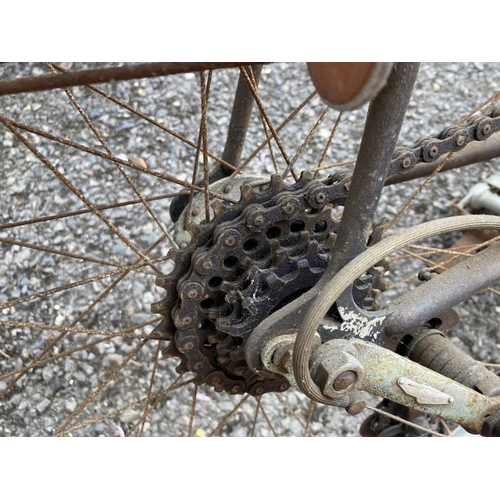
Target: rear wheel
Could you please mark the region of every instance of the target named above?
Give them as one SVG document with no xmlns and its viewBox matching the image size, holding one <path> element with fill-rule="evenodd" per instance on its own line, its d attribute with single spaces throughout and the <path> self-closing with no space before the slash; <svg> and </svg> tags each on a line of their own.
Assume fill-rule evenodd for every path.
<svg viewBox="0 0 500 500">
<path fill-rule="evenodd" d="M 343 410 L 313 405 L 301 392 L 252 389 L 237 387 L 233 396 L 229 384 L 196 385 L 209 375 L 178 374 L 176 368 L 194 362 L 184 353 L 168 351 L 169 341 L 150 338 L 162 318 L 150 312 L 151 304 L 164 300 L 165 290 L 155 285 L 156 276 L 167 276 L 175 269 L 179 280 L 191 273 L 207 277 L 204 292 L 211 290 L 196 321 L 204 328 L 216 309 L 231 319 L 225 300 L 216 305 L 217 291 L 238 281 L 239 262 L 223 257 L 224 276 L 190 271 L 190 257 L 183 272 L 167 255 L 169 249 L 184 246 L 168 209 L 180 191 L 201 193 L 199 207 L 190 208 L 200 234 L 212 235 L 207 229 L 205 195 L 208 203 L 230 195 L 206 181 L 209 171 L 219 162 L 230 113 L 231 96 L 240 72 L 235 69 L 127 82 L 102 84 L 103 91 L 84 87 L 2 97 L 2 164 L 6 194 L 2 200 L 0 287 L 2 343 L 0 350 L 0 403 L 5 419 L 0 434 L 143 435 L 354 435 L 363 416 L 352 419 Z M 302 171 L 307 170 L 315 177 L 353 164 L 367 107 L 347 115 L 327 110 L 313 91 L 303 66 L 264 66 L 260 90 L 260 113 L 253 111 L 243 155 L 244 174 L 268 179 L 274 173 L 287 173 L 287 182 L 276 193 L 289 193 Z M 442 67 L 424 66 L 400 141 L 409 144 L 409 137 L 422 136 L 422 128 L 436 132 L 455 122 L 471 108 L 446 109 L 455 83 L 476 102 L 483 101 L 494 92 L 486 81 L 487 71 L 500 74 L 498 67 Z M 275 251 L 294 246 L 297 258 L 290 264 L 282 251 L 282 269 L 291 266 L 304 283 L 288 289 L 286 296 L 264 311 L 268 314 L 312 286 L 315 278 L 296 263 L 305 257 L 321 274 L 321 253 L 304 252 L 312 240 L 326 249 L 332 222 L 312 214 L 269 226 L 264 241 L 249 235 L 241 245 L 241 254 L 253 262 L 274 259 L 265 269 L 268 276 L 277 265 Z M 394 228 L 449 214 L 449 200 L 465 196 L 471 184 L 495 170 L 493 162 L 484 168 L 471 167 L 470 182 L 450 171 L 437 179 L 400 214 L 411 188 L 415 191 L 423 180 L 390 186 L 380 206 L 382 213 L 397 217 Z M 474 306 L 462 314 L 474 317 L 476 337 L 469 330 L 461 330 L 462 342 L 474 355 L 499 363 L 491 311 L 497 307 L 496 292 L 471 300 Z M 40 65 L 2 66 L 2 78 L 36 75 L 61 69 Z M 250 201 L 265 202 L 267 194 L 257 188 L 233 215 L 239 218 Z M 247 298 L 266 291 L 241 281 Z M 434 248 L 421 250 L 420 261 L 440 252 Z M 216 219 L 219 230 L 225 216 L 208 211 L 208 219 Z M 307 229 L 315 238 L 299 242 L 300 234 Z M 457 76 L 461 71 L 470 76 L 464 81 Z M 172 295 L 172 284 L 163 284 Z M 240 366 L 234 361 L 231 374 Z"/>
</svg>

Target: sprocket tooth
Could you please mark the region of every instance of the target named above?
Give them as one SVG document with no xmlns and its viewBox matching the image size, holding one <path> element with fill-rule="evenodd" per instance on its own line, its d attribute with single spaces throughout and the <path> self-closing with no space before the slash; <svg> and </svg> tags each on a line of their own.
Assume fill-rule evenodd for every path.
<svg viewBox="0 0 500 500">
<path fill-rule="evenodd" d="M 225 208 L 222 202 L 218 200 L 216 200 L 211 206 L 213 210 L 215 219 L 216 218 L 220 218 Z"/>
<path fill-rule="evenodd" d="M 180 352 L 177 348 L 175 344 L 175 342 L 171 341 L 166 347 L 161 350 L 163 358 L 168 358 L 175 357 L 179 358 L 182 356 Z"/>
<path fill-rule="evenodd" d="M 164 315 L 164 316 L 168 314 L 168 310 L 165 304 L 165 300 L 164 299 L 157 302 L 151 304 L 151 312 L 154 314 L 159 314 Z"/>
<path fill-rule="evenodd" d="M 251 185 L 249 184 L 243 184 L 240 188 L 240 202 L 244 201 L 245 202 L 250 200 L 253 194 L 253 189 Z"/>
<path fill-rule="evenodd" d="M 160 287 L 164 288 L 168 285 L 169 281 L 168 278 L 162 276 L 158 276 L 155 281 L 155 284 Z"/>
<path fill-rule="evenodd" d="M 186 360 L 183 358 L 181 358 L 181 360 L 179 364 L 176 368 L 176 372 L 180 375 L 182 375 L 188 372 L 189 371 L 188 369 Z"/>
<path fill-rule="evenodd" d="M 176 263 L 178 262 L 179 258 L 182 254 L 183 253 L 179 250 L 175 248 L 170 248 L 167 254 L 167 258 L 171 260 Z"/>
<path fill-rule="evenodd" d="M 275 189 L 280 189 L 284 187 L 283 177 L 277 174 L 275 174 L 271 176 L 270 187 L 270 188 Z"/>
<path fill-rule="evenodd" d="M 159 337 L 164 340 L 169 340 L 169 341 L 173 340 L 173 337 L 175 333 L 175 328 L 173 323 L 168 324 L 167 320 L 165 319 L 152 330 L 150 335 L 157 337 Z"/>
<path fill-rule="evenodd" d="M 215 331 L 214 333 L 209 334 L 207 339 L 209 343 L 214 345 L 219 343 L 224 340 L 224 336 L 221 335 L 220 332 Z"/>
<path fill-rule="evenodd" d="M 313 172 L 312 172 L 308 170 L 305 170 L 300 174 L 299 181 L 306 183 L 312 180 L 313 180 L 314 176 Z"/>
</svg>

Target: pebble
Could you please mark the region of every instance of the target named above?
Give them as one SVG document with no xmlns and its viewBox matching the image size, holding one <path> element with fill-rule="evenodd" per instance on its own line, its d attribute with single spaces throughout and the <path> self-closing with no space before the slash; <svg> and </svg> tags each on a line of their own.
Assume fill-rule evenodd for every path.
<svg viewBox="0 0 500 500">
<path fill-rule="evenodd" d="M 141 416 L 140 412 L 131 408 L 128 408 L 121 413 L 119 418 L 122 423 L 124 424 L 128 424 L 137 421 L 137 419 Z"/>
<path fill-rule="evenodd" d="M 47 398 L 43 398 L 36 406 L 36 408 L 37 412 L 41 414 L 45 412 L 48 407 L 50 406 L 51 402 L 51 400 Z"/>
<path fill-rule="evenodd" d="M 71 413 L 75 411 L 77 407 L 77 402 L 75 398 L 71 396 L 67 398 L 65 402 L 65 408 L 68 412 L 72 412 Z"/>
</svg>

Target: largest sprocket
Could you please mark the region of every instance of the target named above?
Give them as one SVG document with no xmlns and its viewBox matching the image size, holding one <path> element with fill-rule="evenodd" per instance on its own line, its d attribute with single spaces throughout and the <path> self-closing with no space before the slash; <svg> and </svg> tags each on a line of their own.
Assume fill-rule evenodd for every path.
<svg viewBox="0 0 500 500">
<path fill-rule="evenodd" d="M 326 268 L 330 251 L 335 241 L 340 207 L 344 203 L 348 176 L 343 172 L 323 180 L 314 180 L 306 173 L 295 183 L 287 186 L 279 176 L 274 176 L 265 190 L 253 189 L 247 185 L 242 188 L 240 201 L 233 205 L 218 201 L 213 204 L 214 217 L 208 224 L 190 226 L 191 243 L 183 250 L 170 250 L 168 255 L 176 265 L 171 274 L 164 278 L 158 278 L 157 284 L 166 290 L 166 298 L 153 305 L 153 312 L 161 313 L 165 319 L 156 331 L 171 341 L 163 355 L 178 357 L 181 361 L 177 371 L 190 371 L 198 375 L 199 380 L 211 385 L 217 390 L 235 394 L 246 392 L 256 395 L 287 390 L 288 381 L 279 375 L 268 372 L 254 373 L 247 365 L 244 354 L 245 343 L 255 327 L 268 316 L 314 286 Z M 371 308 L 375 299 L 373 287 L 365 281 L 354 292 L 354 298 L 362 307 Z"/>
</svg>

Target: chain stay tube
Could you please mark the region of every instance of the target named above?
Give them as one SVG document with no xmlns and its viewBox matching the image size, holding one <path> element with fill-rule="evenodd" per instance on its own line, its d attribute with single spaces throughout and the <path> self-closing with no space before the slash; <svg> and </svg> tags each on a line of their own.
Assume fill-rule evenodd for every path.
<svg viewBox="0 0 500 500">
<path fill-rule="evenodd" d="M 357 339 L 353 339 L 352 343 L 357 352 L 357 358 L 365 370 L 359 386 L 359 389 L 426 413 L 438 416 L 463 426 L 470 432 L 478 434 L 482 433 L 485 418 L 500 407 L 500 398 L 494 398 L 486 396 L 406 358 L 374 344 Z"/>
</svg>

